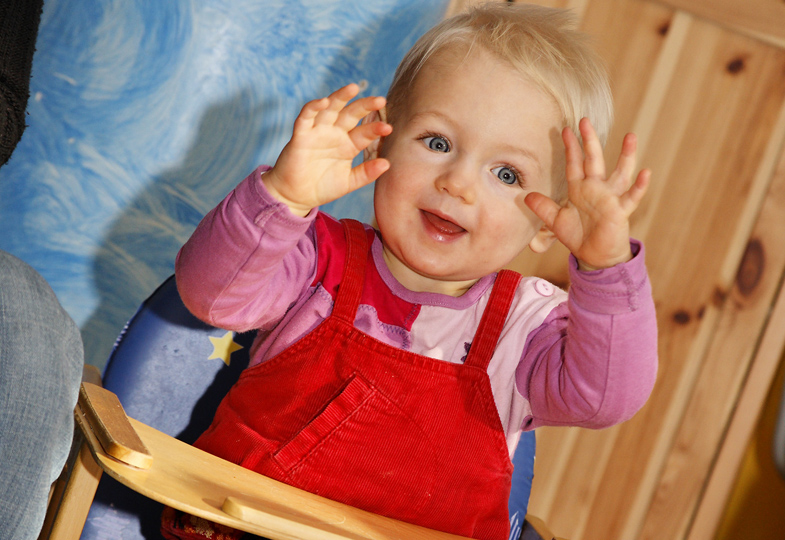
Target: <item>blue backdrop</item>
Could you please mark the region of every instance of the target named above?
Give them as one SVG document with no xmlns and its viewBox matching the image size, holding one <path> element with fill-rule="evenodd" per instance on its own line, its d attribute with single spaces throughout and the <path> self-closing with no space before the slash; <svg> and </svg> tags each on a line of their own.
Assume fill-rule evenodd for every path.
<svg viewBox="0 0 785 540">
<path fill-rule="evenodd" d="M 173 271 L 174 255 L 203 215 L 259 163 L 272 163 L 289 136 L 293 120 L 303 103 L 352 81 L 368 81 L 367 94 L 384 94 L 401 57 L 421 34 L 442 18 L 448 0 L 45 0 L 33 69 L 27 130 L 10 161 L 0 171 L 0 247 L 30 263 L 47 279 L 70 314 L 82 328 L 87 362 L 102 367 L 117 334 L 142 300 Z M 368 187 L 325 208 L 336 216 L 368 220 L 372 214 L 371 193 Z"/>
</svg>

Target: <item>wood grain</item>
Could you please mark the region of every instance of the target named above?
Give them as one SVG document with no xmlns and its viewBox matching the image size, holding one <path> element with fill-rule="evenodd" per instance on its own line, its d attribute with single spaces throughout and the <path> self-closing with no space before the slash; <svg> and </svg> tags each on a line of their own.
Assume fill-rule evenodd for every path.
<svg viewBox="0 0 785 540">
<path fill-rule="evenodd" d="M 780 47 L 785 47 L 785 3 L 776 0 L 658 0 L 680 10 L 688 11 L 714 22 L 719 25 L 731 28 L 736 32 L 743 33 L 768 42 Z"/>
<path fill-rule="evenodd" d="M 744 453 L 780 361 L 785 342 L 785 295 L 782 291 L 782 277 L 785 272 L 785 255 L 782 248 L 785 244 L 785 153 L 774 175 L 739 271 L 718 331 L 719 336 L 708 356 L 705 371 L 722 374 L 723 377 L 700 377 L 677 442 L 678 446 L 687 446 L 682 440 L 701 421 L 700 433 L 703 437 L 712 428 L 716 436 L 708 438 L 710 443 L 719 440 L 721 444 L 711 446 L 701 441 L 688 445 L 694 453 L 701 451 L 712 458 L 705 471 L 690 471 L 707 479 L 700 497 L 694 497 L 694 515 L 688 514 L 692 521 L 689 525 L 689 540 L 712 539 L 724 509 Z M 750 341 L 746 335 L 764 328 L 758 341 Z M 653 518 L 649 520 L 650 538 L 654 535 Z M 677 477 L 686 471 L 673 470 L 670 474 Z M 724 396 L 738 396 L 735 401 L 726 401 Z M 772 309 L 768 301 L 771 297 L 777 299 Z M 717 414 L 720 420 L 713 420 L 708 412 Z M 717 386 L 717 381 L 725 382 L 725 386 Z"/>
<path fill-rule="evenodd" d="M 100 442 L 107 454 L 118 460 L 139 468 L 146 469 L 152 465 L 152 456 L 131 425 L 116 395 L 100 386 L 85 382 L 81 385 L 76 417 L 83 431 L 92 431 Z"/>
<path fill-rule="evenodd" d="M 90 508 L 90 504 L 96 492 L 103 471 L 93 458 L 88 445 L 80 445 L 76 458 L 73 462 L 68 481 L 62 494 L 62 502 L 48 510 L 46 519 L 39 538 L 50 540 L 72 540 L 80 536 Z"/>
</svg>

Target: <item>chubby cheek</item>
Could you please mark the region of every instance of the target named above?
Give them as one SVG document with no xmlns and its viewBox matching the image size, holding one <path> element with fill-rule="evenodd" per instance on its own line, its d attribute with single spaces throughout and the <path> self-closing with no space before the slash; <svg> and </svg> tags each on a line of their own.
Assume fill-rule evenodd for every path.
<svg viewBox="0 0 785 540">
<path fill-rule="evenodd" d="M 526 215 L 515 207 L 504 212 L 500 211 L 486 217 L 487 228 L 482 250 L 488 259 L 492 258 L 503 266 L 509 262 L 527 247 L 540 227 L 538 219 L 529 211 Z"/>
<path fill-rule="evenodd" d="M 374 197 L 374 208 L 376 224 L 382 235 L 386 240 L 390 240 L 397 235 L 399 229 L 405 230 L 411 227 L 407 220 L 411 219 L 404 210 L 403 202 L 400 197 L 392 178 L 388 177 L 378 179 L 375 186 Z"/>
<path fill-rule="evenodd" d="M 377 211 L 386 211 L 389 213 L 392 209 L 399 210 L 406 206 L 415 204 L 419 190 L 415 179 L 415 175 L 407 173 L 400 169 L 390 169 L 375 181 L 374 204 Z"/>
</svg>

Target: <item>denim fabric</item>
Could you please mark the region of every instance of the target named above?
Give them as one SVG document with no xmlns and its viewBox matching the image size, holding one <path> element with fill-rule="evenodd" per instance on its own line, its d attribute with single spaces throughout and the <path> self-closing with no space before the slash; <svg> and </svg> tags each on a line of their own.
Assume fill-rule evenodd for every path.
<svg viewBox="0 0 785 540">
<path fill-rule="evenodd" d="M 83 364 L 82 343 L 78 327 L 61 307 L 54 293 L 43 278 L 24 262 L 0 250 L 0 537 L 9 540 L 36 540 L 44 519 L 50 486 L 60 473 L 68 454 L 73 434 L 73 409 L 76 402 Z"/>
</svg>

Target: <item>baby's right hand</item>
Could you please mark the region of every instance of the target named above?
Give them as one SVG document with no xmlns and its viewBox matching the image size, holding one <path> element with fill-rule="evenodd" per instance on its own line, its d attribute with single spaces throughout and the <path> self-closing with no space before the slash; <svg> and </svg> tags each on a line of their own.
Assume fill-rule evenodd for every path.
<svg viewBox="0 0 785 540">
<path fill-rule="evenodd" d="M 283 149 L 274 167 L 262 176 L 266 188 L 275 198 L 284 203 L 297 215 L 306 216 L 314 207 L 323 205 L 374 181 L 389 168 L 389 162 L 382 158 L 370 159 L 353 168 L 352 160 L 375 140 L 392 133 L 392 126 L 382 121 L 357 124 L 366 115 L 384 108 L 385 98 L 377 96 L 361 98 L 348 104 L 359 92 L 358 84 L 350 84 L 332 93 L 329 97 L 309 102 L 303 108 L 295 121 L 292 138 Z"/>
</svg>

